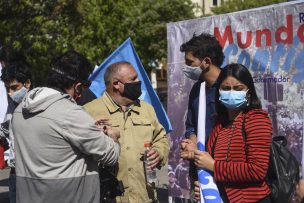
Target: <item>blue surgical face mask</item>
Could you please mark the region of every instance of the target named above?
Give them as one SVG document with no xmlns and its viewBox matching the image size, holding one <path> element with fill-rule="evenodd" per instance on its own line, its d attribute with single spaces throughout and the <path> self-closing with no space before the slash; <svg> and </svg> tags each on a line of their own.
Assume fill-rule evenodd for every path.
<svg viewBox="0 0 304 203">
<path fill-rule="evenodd" d="M 14 94 L 10 96 L 12 100 L 18 104 L 20 104 L 22 100 L 25 96 L 27 92 L 27 89 L 23 86 L 21 89 L 15 92 L 14 93 Z"/>
<path fill-rule="evenodd" d="M 202 70 L 200 66 L 194 67 L 186 65 L 184 65 L 184 67 L 182 69 L 185 75 L 186 76 L 191 79 L 193 80 L 197 80 L 199 79 L 201 75 L 203 70 Z"/>
<path fill-rule="evenodd" d="M 238 109 L 244 106 L 247 102 L 246 95 L 248 90 L 246 91 L 236 91 L 230 90 L 232 91 L 225 91 L 221 90 L 219 91 L 220 95 L 219 99 L 224 106 L 228 109 L 229 109 L 233 110 Z"/>
</svg>

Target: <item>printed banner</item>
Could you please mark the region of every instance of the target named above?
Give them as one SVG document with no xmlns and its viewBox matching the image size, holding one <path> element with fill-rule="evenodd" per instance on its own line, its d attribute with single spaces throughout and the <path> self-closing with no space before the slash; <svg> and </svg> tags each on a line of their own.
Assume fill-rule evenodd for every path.
<svg viewBox="0 0 304 203">
<path fill-rule="evenodd" d="M 186 113 L 187 109 L 188 98 L 193 81 L 185 77 L 181 69 L 184 64 L 184 53 L 180 52 L 180 45 L 185 42 L 191 39 L 194 34 L 198 35 L 204 32 L 210 33 L 216 37 L 224 48 L 225 59 L 223 66 L 230 63 L 240 63 L 246 66 L 250 71 L 254 78 L 255 86 L 259 97 L 262 103 L 263 109 L 267 110 L 272 118 L 273 126 L 273 136 L 280 135 L 286 136 L 288 143 L 288 147 L 300 163 L 302 159 L 302 151 L 304 118 L 304 1 L 294 1 L 293 2 L 285 3 L 222 15 L 171 23 L 167 24 L 168 52 L 168 114 L 173 126 L 173 130 L 170 135 L 171 145 L 171 150 L 169 160 L 169 169 L 176 172 L 182 161 L 179 157 L 179 143 L 184 138 Z M 189 187 L 189 179 L 182 182 L 176 178 L 177 184 L 183 184 L 184 190 L 186 185 Z M 169 190 L 169 195 L 173 197 L 179 197 L 174 192 Z M 184 192 L 184 198 L 189 198 L 189 193 Z"/>
</svg>

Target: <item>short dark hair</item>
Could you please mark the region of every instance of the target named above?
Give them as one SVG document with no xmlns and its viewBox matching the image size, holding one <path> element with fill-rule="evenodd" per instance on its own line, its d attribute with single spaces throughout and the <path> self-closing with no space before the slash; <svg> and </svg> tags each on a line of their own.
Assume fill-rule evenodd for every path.
<svg viewBox="0 0 304 203">
<path fill-rule="evenodd" d="M 32 84 L 32 76 L 31 71 L 29 66 L 24 62 L 18 61 L 20 62 L 16 62 L 8 63 L 5 68 L 2 69 L 2 73 L 1 78 L 2 81 L 7 84 L 15 80 L 24 84 L 27 80 L 30 80 Z"/>
<path fill-rule="evenodd" d="M 250 97 L 248 105 L 243 107 L 243 111 L 247 112 L 248 111 L 254 109 L 261 109 L 261 103 L 257 95 L 254 84 L 252 76 L 249 71 L 245 66 L 241 64 L 237 64 L 233 63 L 233 64 L 226 65 L 225 67 L 220 70 L 222 70 L 218 77 L 217 82 L 218 85 L 216 91 L 216 107 L 218 115 L 228 116 L 227 115 L 227 111 L 225 107 L 221 103 L 219 100 L 219 92 L 220 84 L 229 76 L 231 76 L 235 78 L 239 81 L 246 85 L 248 88 L 248 94 Z"/>
<path fill-rule="evenodd" d="M 105 72 L 104 77 L 104 81 L 107 88 L 109 84 L 110 84 L 112 79 L 113 79 L 113 76 L 117 75 L 120 69 L 123 65 L 127 65 L 131 66 L 131 64 L 129 62 L 125 61 L 119 61 L 121 62 L 117 62 L 110 65 L 109 66 Z"/>
<path fill-rule="evenodd" d="M 224 58 L 223 49 L 218 41 L 215 37 L 211 35 L 206 33 L 203 33 L 197 36 L 194 34 L 192 38 L 188 41 L 185 43 L 181 45 L 180 50 L 182 52 L 192 52 L 193 56 L 202 60 L 206 57 L 208 57 L 211 59 L 212 63 L 218 67 L 222 65 Z"/>
<path fill-rule="evenodd" d="M 63 54 L 59 56 L 54 58 L 51 63 L 49 72 L 47 80 L 47 86 L 52 88 L 56 88 L 61 90 L 64 92 L 66 88 L 70 88 L 74 84 L 78 82 L 84 83 L 88 83 L 88 78 L 93 69 L 92 65 L 90 63 L 86 57 L 81 54 L 77 52 L 72 50 L 73 51 L 68 51 Z"/>
</svg>

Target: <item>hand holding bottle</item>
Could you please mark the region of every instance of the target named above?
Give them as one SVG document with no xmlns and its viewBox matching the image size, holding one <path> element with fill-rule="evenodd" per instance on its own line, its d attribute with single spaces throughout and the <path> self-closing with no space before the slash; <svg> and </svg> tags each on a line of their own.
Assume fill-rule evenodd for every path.
<svg viewBox="0 0 304 203">
<path fill-rule="evenodd" d="M 157 178 L 156 177 L 156 168 L 155 168 L 158 164 L 160 160 L 158 151 L 154 149 L 150 148 L 152 147 L 152 143 L 148 142 L 144 144 L 145 149 L 144 156 L 144 163 L 145 169 L 146 179 L 148 183 L 155 183 Z"/>
<path fill-rule="evenodd" d="M 151 167 L 153 169 L 159 164 L 160 160 L 159 154 L 157 150 L 153 149 L 151 149 L 147 154 L 147 159 L 149 163 L 149 167 Z"/>
</svg>

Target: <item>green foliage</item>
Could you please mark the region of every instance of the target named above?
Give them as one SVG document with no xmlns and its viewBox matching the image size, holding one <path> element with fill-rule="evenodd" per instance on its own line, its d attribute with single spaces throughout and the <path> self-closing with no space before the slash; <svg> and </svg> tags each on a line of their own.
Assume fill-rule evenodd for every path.
<svg viewBox="0 0 304 203">
<path fill-rule="evenodd" d="M 238 11 L 265 6 L 273 4 L 281 3 L 282 2 L 286 2 L 286 0 L 262 0 L 264 1 L 258 0 L 228 0 L 226 1 L 222 1 L 222 5 L 221 6 L 212 8 L 212 12 L 217 15 L 218 14 L 223 14 Z"/>
<path fill-rule="evenodd" d="M 33 72 L 38 85 L 42 85 L 45 79 L 51 58 L 55 56 L 59 52 L 61 52 L 70 47 L 65 46 L 73 32 L 73 31 L 77 30 L 78 25 L 82 23 L 82 18 L 81 14 L 77 9 L 78 2 L 71 0 L 64 0 L 58 1 L 52 0 L 46 1 L 42 0 L 38 1 L 22 0 L 2 0 L 0 3 L 0 45 L 5 46 L 10 46 L 14 49 L 21 52 L 27 58 L 27 62 L 33 67 Z"/>
<path fill-rule="evenodd" d="M 88 57 L 94 65 L 99 64 L 127 38 L 131 38 L 145 68 L 149 70 L 159 61 L 166 57 L 167 49 L 166 23 L 171 22 L 194 18 L 193 9 L 194 7 L 190 0 L 130 0 L 126 1 L 104 0 L 2 0 L 0 3 L 0 45 L 5 46 L 9 45 L 15 49 L 20 51 L 26 56 L 28 63 L 32 66 L 36 81 L 36 85 L 43 85 L 51 59 L 55 56 L 69 49 L 74 49 L 82 53 Z"/>
</svg>

